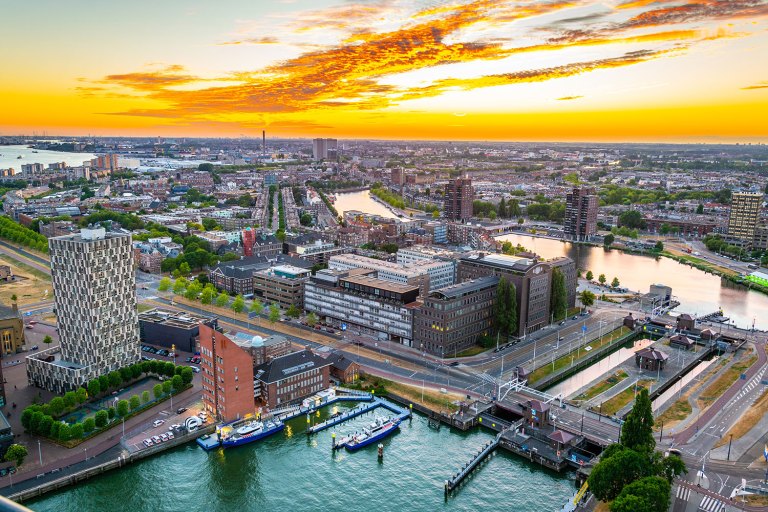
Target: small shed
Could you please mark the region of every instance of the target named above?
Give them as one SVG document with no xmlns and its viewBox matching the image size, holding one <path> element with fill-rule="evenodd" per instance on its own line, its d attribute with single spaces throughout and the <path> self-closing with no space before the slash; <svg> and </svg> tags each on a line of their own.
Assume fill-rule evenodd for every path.
<svg viewBox="0 0 768 512">
<path fill-rule="evenodd" d="M 688 313 L 683 313 L 677 317 L 677 329 L 680 331 L 690 331 L 694 330 L 695 326 L 695 321 Z"/>
<path fill-rule="evenodd" d="M 635 362 L 636 360 L 636 365 L 642 369 L 654 371 L 663 370 L 669 355 L 653 347 L 646 347 L 636 353 Z"/>
<path fill-rule="evenodd" d="M 527 421 L 530 426 L 536 428 L 542 428 L 550 423 L 549 419 L 550 409 L 550 405 L 535 399 L 533 399 L 528 401 Z"/>
<path fill-rule="evenodd" d="M 670 338 L 670 347 L 673 347 L 686 350 L 689 350 L 695 347 L 695 342 L 690 338 L 683 334 L 676 334 Z"/>
<path fill-rule="evenodd" d="M 630 329 L 634 330 L 636 321 L 633 316 L 631 312 L 624 318 L 623 322 L 623 326 L 627 327 Z"/>
</svg>

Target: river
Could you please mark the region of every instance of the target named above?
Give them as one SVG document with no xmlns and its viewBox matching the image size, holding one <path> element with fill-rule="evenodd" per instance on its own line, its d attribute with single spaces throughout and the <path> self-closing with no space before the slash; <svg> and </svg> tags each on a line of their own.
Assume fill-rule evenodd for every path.
<svg viewBox="0 0 768 512">
<path fill-rule="evenodd" d="M 768 329 L 768 296 L 667 258 L 661 257 L 657 259 L 652 257 L 625 253 L 618 250 L 607 250 L 603 248 L 562 242 L 558 240 L 515 234 L 500 236 L 498 240 L 520 244 L 545 258 L 567 256 L 576 261 L 577 268 L 592 271 L 596 279 L 603 272 L 609 282 L 617 276 L 622 287 L 647 294 L 650 284 L 659 283 L 671 286 L 673 295 L 680 303 L 677 311 L 697 315 L 704 315 L 722 308 L 725 316 L 729 317 L 738 327 L 749 328 L 754 323 L 757 329 Z"/>
<path fill-rule="evenodd" d="M 367 213 L 379 215 L 386 218 L 396 218 L 397 216 L 390 211 L 387 207 L 371 198 L 370 193 L 366 190 L 356 192 L 336 194 L 336 200 L 334 205 L 341 216 L 346 211 L 355 210 Z"/>
<path fill-rule="evenodd" d="M 21 173 L 21 164 L 41 163 L 46 166 L 51 163 L 64 162 L 70 166 L 80 166 L 85 161 L 93 159 L 96 155 L 89 153 L 80 153 L 64 152 L 44 150 L 35 150 L 25 145 L 8 145 L 4 146 L 0 145 L 0 169 L 14 168 L 17 174 Z M 22 156 L 21 160 L 17 156 Z"/>
<path fill-rule="evenodd" d="M 106 510 L 139 512 L 170 511 L 287 511 L 296 512 L 389 510 L 398 511 L 473 510 L 559 510 L 575 489 L 566 475 L 556 474 L 501 450 L 468 479 L 461 488 L 446 500 L 443 493 L 443 482 L 493 437 L 491 433 L 477 430 L 463 433 L 444 427 L 437 431 L 428 427 L 426 417 L 416 416 L 411 420 L 404 421 L 399 432 L 384 440 L 384 459 L 379 462 L 375 444 L 353 453 L 331 450 L 331 429 L 309 437 L 302 433 L 306 426 L 305 418 L 292 420 L 283 433 L 249 445 L 205 453 L 194 442 L 26 504 L 33 510 L 40 512 L 80 512 L 84 510 Z M 339 435 L 353 431 L 373 420 L 370 414 L 333 428 Z"/>
</svg>

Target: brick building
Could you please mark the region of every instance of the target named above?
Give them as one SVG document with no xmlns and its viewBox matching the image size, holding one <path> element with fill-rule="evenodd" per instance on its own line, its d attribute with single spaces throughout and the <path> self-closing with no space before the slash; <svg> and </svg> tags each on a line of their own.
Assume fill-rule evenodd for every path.
<svg viewBox="0 0 768 512">
<path fill-rule="evenodd" d="M 274 408 L 299 401 L 330 386 L 330 370 L 331 362 L 315 354 L 309 349 L 279 357 L 254 369 L 256 382 L 256 394 L 267 407 Z"/>
<path fill-rule="evenodd" d="M 241 418 L 248 414 L 253 414 L 255 410 L 254 393 L 254 375 L 251 355 L 223 334 L 203 323 L 199 323 L 202 381 L 202 393 L 203 408 L 219 420 L 227 422 Z"/>
</svg>

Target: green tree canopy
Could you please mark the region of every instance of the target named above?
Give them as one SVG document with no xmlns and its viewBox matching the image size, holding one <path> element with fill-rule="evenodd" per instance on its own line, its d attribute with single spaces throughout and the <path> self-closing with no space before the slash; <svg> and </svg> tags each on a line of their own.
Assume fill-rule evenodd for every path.
<svg viewBox="0 0 768 512">
<path fill-rule="evenodd" d="M 234 299 L 230 307 L 231 307 L 232 311 L 236 313 L 242 313 L 245 309 L 245 302 L 242 295 L 238 294 Z"/>
<path fill-rule="evenodd" d="M 615 499 L 626 485 L 638 479 L 649 475 L 651 471 L 651 465 L 648 456 L 622 446 L 613 445 L 603 453 L 599 463 L 594 466 L 588 480 L 590 490 L 599 500 L 607 502 Z"/>
<path fill-rule="evenodd" d="M 17 467 L 21 466 L 28 454 L 28 450 L 25 446 L 18 444 L 11 444 L 11 445 L 6 452 L 4 459 L 6 461 L 11 461 L 15 463 Z"/>
<path fill-rule="evenodd" d="M 589 290 L 583 290 L 579 295 L 579 299 L 583 306 L 588 307 L 593 306 L 596 299 L 595 294 Z"/>
<path fill-rule="evenodd" d="M 270 305 L 269 312 L 269 316 L 268 318 L 271 323 L 274 323 L 280 320 L 280 310 L 276 303 L 275 305 L 274 303 Z"/>
<path fill-rule="evenodd" d="M 552 273 L 551 293 L 550 294 L 550 311 L 555 320 L 559 320 L 567 316 L 567 308 L 568 304 L 567 297 L 567 292 L 564 274 L 557 268 L 553 268 Z"/>
<path fill-rule="evenodd" d="M 166 276 L 162 278 L 161 278 L 158 284 L 158 291 L 164 292 L 169 290 L 172 286 L 172 282 L 170 278 Z"/>
<path fill-rule="evenodd" d="M 670 483 L 663 478 L 656 476 L 648 476 L 639 479 L 626 485 L 610 506 L 611 512 L 666 512 L 669 508 L 670 494 L 671 488 Z"/>
<path fill-rule="evenodd" d="M 592 271 L 590 270 L 591 271 L 587 271 L 585 277 L 588 281 L 592 281 L 594 279 L 594 275 Z"/>
<path fill-rule="evenodd" d="M 652 408 L 652 404 L 647 388 L 641 388 L 637 395 L 633 406 L 622 426 L 620 443 L 624 446 L 633 450 L 650 453 L 654 449 L 655 445 L 652 430 L 654 423 Z"/>
<path fill-rule="evenodd" d="M 229 295 L 225 292 L 222 292 L 217 296 L 216 301 L 216 305 L 220 307 L 224 307 L 228 304 L 230 299 Z"/>
</svg>

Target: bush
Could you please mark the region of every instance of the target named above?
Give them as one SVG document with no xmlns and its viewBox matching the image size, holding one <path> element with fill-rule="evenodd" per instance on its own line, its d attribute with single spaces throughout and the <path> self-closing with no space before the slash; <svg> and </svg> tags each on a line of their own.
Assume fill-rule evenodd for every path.
<svg viewBox="0 0 768 512">
<path fill-rule="evenodd" d="M 114 419 L 116 415 L 116 411 L 115 407 L 109 407 L 107 411 L 108 417 L 110 420 Z"/>
<path fill-rule="evenodd" d="M 132 395 L 130 399 L 130 403 L 129 401 L 131 411 L 135 411 L 139 408 L 141 403 L 138 395 Z"/>
<path fill-rule="evenodd" d="M 188 385 L 192 382 L 194 373 L 190 367 L 183 367 L 183 368 L 180 374 L 184 384 Z"/>
<path fill-rule="evenodd" d="M 84 420 L 83 424 L 83 428 L 84 432 L 89 433 L 96 429 L 96 423 L 94 418 L 93 417 L 89 417 Z"/>
<path fill-rule="evenodd" d="M 64 442 L 70 440 L 72 436 L 71 431 L 71 427 L 67 424 L 63 422 L 60 422 L 59 432 L 58 433 L 58 437 L 59 441 Z"/>
<path fill-rule="evenodd" d="M 156 384 L 153 388 L 153 392 L 155 399 L 159 399 L 162 396 L 163 392 L 163 388 L 162 384 Z"/>
<path fill-rule="evenodd" d="M 101 428 L 105 426 L 108 422 L 109 418 L 108 416 L 108 412 L 104 410 L 101 410 L 96 413 L 95 418 L 95 423 L 96 427 Z"/>
<path fill-rule="evenodd" d="M 129 411 L 129 402 L 126 400 L 120 400 L 117 404 L 117 412 L 118 416 L 123 417 L 127 415 Z"/>
<path fill-rule="evenodd" d="M 149 391 L 146 390 L 142 392 L 141 399 L 142 403 L 145 404 L 149 402 L 150 400 L 150 395 Z"/>
<path fill-rule="evenodd" d="M 59 437 L 59 430 L 62 423 L 58 421 L 55 421 L 51 426 L 50 433 L 49 431 L 49 436 L 53 439 L 58 439 Z"/>
<path fill-rule="evenodd" d="M 71 426 L 70 435 L 72 439 L 78 440 L 82 438 L 84 433 L 84 427 L 82 423 L 76 423 Z"/>
<path fill-rule="evenodd" d="M 178 390 L 182 389 L 183 385 L 183 380 L 181 376 L 180 375 L 176 375 L 172 378 L 171 382 L 174 390 Z"/>
<path fill-rule="evenodd" d="M 172 389 L 172 382 L 167 380 L 162 383 L 162 389 L 164 393 L 170 393 Z"/>
</svg>

